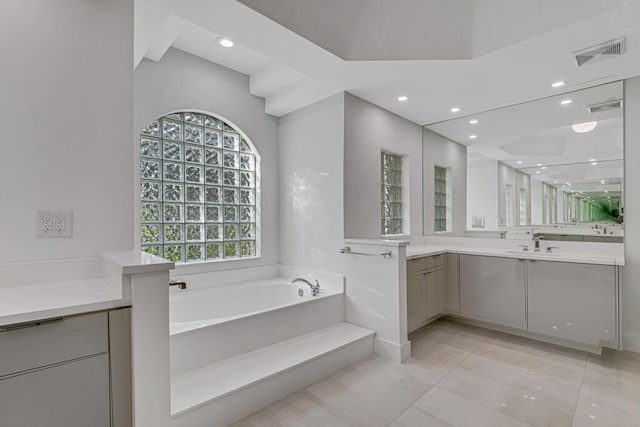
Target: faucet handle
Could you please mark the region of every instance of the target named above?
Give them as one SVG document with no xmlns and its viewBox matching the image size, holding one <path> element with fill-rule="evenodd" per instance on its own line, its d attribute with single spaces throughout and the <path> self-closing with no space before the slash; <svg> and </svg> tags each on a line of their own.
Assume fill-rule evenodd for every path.
<svg viewBox="0 0 640 427">
<path fill-rule="evenodd" d="M 522 247 L 523 249 L 523 251 L 528 251 L 528 245 L 518 245 L 518 247 Z"/>
<path fill-rule="evenodd" d="M 546 252 L 550 252 L 551 253 L 553 249 L 559 249 L 559 247 L 549 246 L 546 247 Z"/>
</svg>

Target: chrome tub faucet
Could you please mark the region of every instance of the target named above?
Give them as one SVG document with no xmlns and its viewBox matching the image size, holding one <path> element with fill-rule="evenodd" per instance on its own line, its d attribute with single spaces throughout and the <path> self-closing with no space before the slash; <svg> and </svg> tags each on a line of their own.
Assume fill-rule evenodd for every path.
<svg viewBox="0 0 640 427">
<path fill-rule="evenodd" d="M 319 283 L 317 279 L 315 281 L 315 285 L 303 278 L 298 277 L 298 278 L 293 279 L 291 283 L 294 284 L 300 282 L 307 284 L 311 289 L 313 297 L 318 295 L 320 291 L 320 287 Z"/>
</svg>

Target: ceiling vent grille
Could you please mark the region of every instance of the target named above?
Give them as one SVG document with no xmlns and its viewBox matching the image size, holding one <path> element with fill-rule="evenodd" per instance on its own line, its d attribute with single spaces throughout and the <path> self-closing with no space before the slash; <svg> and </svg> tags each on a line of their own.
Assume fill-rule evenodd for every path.
<svg viewBox="0 0 640 427">
<path fill-rule="evenodd" d="M 572 53 L 575 57 L 578 68 L 579 67 L 623 55 L 625 52 L 625 38 L 621 38 L 617 39 L 613 39 Z"/>
<path fill-rule="evenodd" d="M 590 114 L 594 114 L 607 111 L 619 109 L 622 107 L 622 99 L 615 99 L 617 100 L 612 100 L 596 104 L 593 104 L 588 106 Z"/>
</svg>

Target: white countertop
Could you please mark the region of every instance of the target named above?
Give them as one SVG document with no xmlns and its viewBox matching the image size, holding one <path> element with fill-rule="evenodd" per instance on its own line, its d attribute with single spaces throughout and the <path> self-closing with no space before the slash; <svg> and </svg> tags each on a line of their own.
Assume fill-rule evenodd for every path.
<svg viewBox="0 0 640 427">
<path fill-rule="evenodd" d="M 624 266 L 624 257 L 614 254 L 607 254 L 585 253 L 559 251 L 551 254 L 544 253 L 544 250 L 537 252 L 530 250 L 526 252 L 512 253 L 506 251 L 516 251 L 520 249 L 515 244 L 513 248 L 495 247 L 481 247 L 450 244 L 436 245 L 430 245 L 412 244 L 407 246 L 406 253 L 407 259 L 410 259 L 446 253 L 452 253 L 470 255 L 491 256 L 507 258 L 539 260 L 546 261 L 609 265 Z"/>
</svg>

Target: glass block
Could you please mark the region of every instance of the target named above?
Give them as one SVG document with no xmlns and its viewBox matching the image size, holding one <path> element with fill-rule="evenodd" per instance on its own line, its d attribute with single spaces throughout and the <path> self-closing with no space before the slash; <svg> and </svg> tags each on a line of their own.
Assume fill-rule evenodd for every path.
<svg viewBox="0 0 640 427">
<path fill-rule="evenodd" d="M 200 186 L 196 186 L 188 185 L 186 187 L 186 201 L 189 202 L 202 202 L 204 188 Z"/>
<path fill-rule="evenodd" d="M 186 166 L 185 169 L 185 181 L 188 182 L 202 183 L 203 179 L 202 172 L 202 167 L 196 166 Z"/>
<path fill-rule="evenodd" d="M 204 239 L 203 224 L 186 224 L 186 241 L 203 241 Z"/>
<path fill-rule="evenodd" d="M 232 170 L 224 170 L 224 178 L 223 182 L 225 186 L 237 186 L 238 184 L 238 171 Z"/>
<path fill-rule="evenodd" d="M 140 148 L 140 152 L 141 156 L 147 157 L 160 158 L 160 142 L 161 141 L 149 138 L 141 137 Z"/>
<path fill-rule="evenodd" d="M 255 241 L 242 241 L 240 245 L 241 247 L 241 256 L 244 257 L 248 257 L 255 256 Z"/>
<path fill-rule="evenodd" d="M 205 171 L 205 180 L 206 184 L 212 184 L 217 185 L 221 183 L 221 170 L 216 168 L 207 168 Z"/>
<path fill-rule="evenodd" d="M 224 206 L 224 221 L 227 222 L 237 222 L 238 220 L 238 207 L 232 206 Z"/>
<path fill-rule="evenodd" d="M 204 119 L 202 114 L 195 113 L 193 112 L 188 112 L 184 113 L 184 121 L 188 123 L 192 123 L 194 124 L 201 125 L 204 123 Z"/>
<path fill-rule="evenodd" d="M 240 225 L 241 231 L 241 238 L 244 239 L 255 239 L 256 237 L 256 233 L 255 224 L 244 223 Z"/>
<path fill-rule="evenodd" d="M 141 177 L 147 179 L 160 179 L 160 173 L 161 165 L 160 161 L 142 159 L 140 162 L 141 173 Z"/>
<path fill-rule="evenodd" d="M 207 224 L 206 227 L 206 240 L 211 241 L 217 241 L 222 239 L 222 226 L 219 224 Z"/>
<path fill-rule="evenodd" d="M 178 202 L 183 200 L 183 188 L 181 184 L 164 184 L 164 200 L 172 202 Z"/>
<path fill-rule="evenodd" d="M 434 182 L 434 191 L 437 193 L 441 193 L 446 194 L 446 181 L 436 180 Z"/>
<path fill-rule="evenodd" d="M 253 188 L 254 186 L 254 176 L 253 172 L 246 172 L 242 171 L 244 172 L 240 172 L 240 186 L 242 187 L 246 187 Z"/>
<path fill-rule="evenodd" d="M 237 189 L 229 188 L 224 188 L 224 194 L 223 203 L 228 204 L 238 204 L 239 198 Z"/>
<path fill-rule="evenodd" d="M 446 207 L 442 206 L 435 206 L 434 211 L 435 211 L 434 214 L 435 219 L 441 219 L 446 220 Z"/>
<path fill-rule="evenodd" d="M 141 243 L 161 243 L 160 224 L 143 224 L 141 227 Z"/>
<path fill-rule="evenodd" d="M 165 141 L 163 147 L 164 148 L 163 153 L 164 158 L 168 160 L 172 160 L 181 161 L 182 159 L 182 145 L 178 143 L 174 143 Z"/>
<path fill-rule="evenodd" d="M 164 248 L 164 258 L 175 262 L 179 262 L 183 260 L 183 250 L 182 252 L 183 246 L 181 245 L 166 245 Z"/>
<path fill-rule="evenodd" d="M 205 190 L 205 201 L 208 203 L 220 203 L 220 188 L 216 187 L 207 187 Z"/>
<path fill-rule="evenodd" d="M 211 128 L 218 129 L 222 129 L 222 123 L 218 120 L 210 116 L 205 116 L 204 125 Z"/>
<path fill-rule="evenodd" d="M 238 257 L 238 242 L 225 242 L 224 245 L 224 258 L 234 258 Z"/>
<path fill-rule="evenodd" d="M 238 151 L 239 149 L 239 136 L 236 134 L 230 134 L 225 132 L 223 135 L 223 147 L 225 150 L 229 150 Z"/>
<path fill-rule="evenodd" d="M 206 149 L 205 152 L 205 162 L 207 165 L 216 166 L 221 166 L 221 151 L 213 149 Z"/>
<path fill-rule="evenodd" d="M 401 156 L 396 155 L 388 153 L 382 153 L 382 160 L 383 168 L 398 170 L 401 170 L 401 165 L 402 161 Z"/>
<path fill-rule="evenodd" d="M 172 113 L 165 116 L 163 118 L 171 119 L 172 120 L 181 121 L 183 120 L 183 116 L 182 113 L 178 112 L 174 113 Z"/>
<path fill-rule="evenodd" d="M 241 189 L 240 192 L 240 203 L 244 205 L 254 205 L 256 204 L 255 197 L 255 191 L 252 189 Z"/>
<path fill-rule="evenodd" d="M 172 204 L 164 203 L 164 222 L 182 222 L 183 220 L 182 209 L 182 205 L 178 204 Z"/>
<path fill-rule="evenodd" d="M 164 179 L 167 180 L 178 181 L 182 181 L 182 177 L 183 167 L 181 164 L 174 163 L 170 163 L 166 162 L 164 166 Z"/>
<path fill-rule="evenodd" d="M 203 129 L 200 127 L 188 125 L 185 125 L 184 132 L 184 141 L 189 143 L 196 144 L 202 144 Z"/>
<path fill-rule="evenodd" d="M 179 224 L 174 224 L 170 225 L 164 224 L 164 238 L 165 242 L 183 242 L 183 225 Z"/>
<path fill-rule="evenodd" d="M 175 122 L 162 119 L 163 127 L 163 139 L 169 139 L 178 141 L 182 141 L 182 124 Z"/>
<path fill-rule="evenodd" d="M 396 186 L 400 186 L 401 184 L 401 173 L 398 171 L 391 170 L 387 169 L 383 169 L 383 184 L 388 185 Z"/>
<path fill-rule="evenodd" d="M 185 146 L 185 160 L 186 162 L 195 163 L 202 163 L 203 161 L 203 152 L 202 148 L 198 147 L 188 146 L 189 145 Z"/>
<path fill-rule="evenodd" d="M 445 168 L 437 167 L 438 166 L 434 167 L 434 179 L 439 180 L 446 180 L 446 170 Z"/>
<path fill-rule="evenodd" d="M 212 130 L 206 129 L 205 132 L 205 137 L 204 141 L 206 145 L 214 147 L 220 147 L 221 145 L 220 141 L 221 141 L 220 133 Z"/>
<path fill-rule="evenodd" d="M 401 228 L 401 221 L 399 220 L 386 220 L 384 221 L 383 222 L 383 234 L 387 235 L 400 234 L 402 233 Z"/>
<path fill-rule="evenodd" d="M 186 221 L 193 221 L 202 222 L 203 212 L 203 207 L 200 205 L 187 205 L 185 206 L 186 214 Z"/>
<path fill-rule="evenodd" d="M 156 222 L 160 221 L 160 203 L 141 203 L 141 221 L 146 222 Z"/>
<path fill-rule="evenodd" d="M 207 244 L 206 247 L 206 258 L 207 260 L 216 259 L 220 258 L 221 254 L 221 245 L 219 244 Z"/>
<path fill-rule="evenodd" d="M 204 247 L 203 245 L 195 244 L 190 244 L 186 245 L 186 257 L 187 261 L 198 261 L 203 260 L 204 256 Z"/>
<path fill-rule="evenodd" d="M 162 256 L 162 246 L 160 245 L 153 245 L 149 246 L 142 246 L 142 250 L 147 253 L 158 256 Z"/>
<path fill-rule="evenodd" d="M 442 206 L 446 205 L 446 194 L 442 193 L 435 193 L 434 195 L 435 201 L 435 205 L 438 206 Z"/>
<path fill-rule="evenodd" d="M 236 224 L 225 224 L 224 227 L 224 239 L 227 240 L 234 240 L 238 239 L 238 225 Z"/>
<path fill-rule="evenodd" d="M 255 168 L 255 157 L 251 154 L 246 154 L 242 153 L 244 154 L 240 154 L 240 168 L 244 170 L 254 170 Z"/>
<path fill-rule="evenodd" d="M 394 203 L 390 206 L 392 207 L 391 216 L 394 218 L 402 218 L 402 205 L 398 203 Z"/>
<path fill-rule="evenodd" d="M 219 206 L 209 206 L 209 205 L 205 207 L 205 218 L 206 222 L 219 222 L 222 220 L 221 211 L 221 207 Z"/>
<path fill-rule="evenodd" d="M 253 151 L 250 146 L 248 142 L 242 138 L 240 146 L 240 151 L 249 153 L 253 153 Z"/>
<path fill-rule="evenodd" d="M 148 125 L 147 127 L 142 130 L 142 133 L 148 135 L 155 137 L 160 137 L 160 122 L 157 120 Z"/>
<path fill-rule="evenodd" d="M 141 196 L 142 200 L 148 200 L 155 201 L 160 200 L 160 194 L 161 184 L 154 182 L 146 182 L 142 181 L 141 184 Z"/>
<path fill-rule="evenodd" d="M 230 168 L 237 169 L 239 165 L 238 158 L 238 153 L 230 152 L 226 152 L 225 150 L 224 155 L 224 161 L 223 166 L 226 168 Z"/>
<path fill-rule="evenodd" d="M 243 222 L 255 222 L 255 208 L 250 206 L 242 206 L 240 209 L 240 220 Z"/>
<path fill-rule="evenodd" d="M 383 186 L 382 191 L 382 200 L 385 202 L 401 202 L 402 198 L 401 187 L 389 187 Z"/>
</svg>

